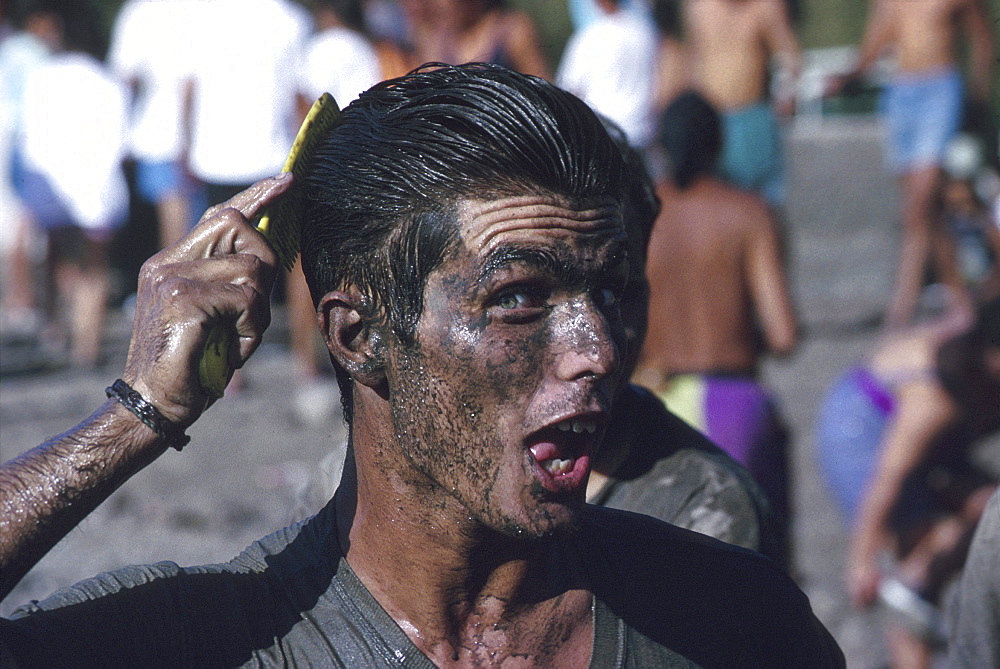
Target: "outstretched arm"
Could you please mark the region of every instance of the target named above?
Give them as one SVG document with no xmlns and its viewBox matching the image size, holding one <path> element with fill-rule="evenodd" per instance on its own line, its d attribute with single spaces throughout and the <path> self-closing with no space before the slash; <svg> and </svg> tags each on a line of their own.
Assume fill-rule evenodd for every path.
<svg viewBox="0 0 1000 669">
<path fill-rule="evenodd" d="M 240 368 L 256 348 L 269 321 L 269 294 L 276 270 L 276 257 L 264 239 L 248 222 L 291 185 L 291 177 L 264 180 L 224 204 L 209 210 L 191 234 L 146 261 L 140 275 L 132 339 L 122 379 L 181 431 L 195 422 L 211 402 L 199 383 L 198 366 L 209 330 L 219 324 L 236 329 L 239 344 L 230 348 L 230 366 Z M 77 426 L 0 466 L 0 598 L 4 597 L 39 559 L 126 480 L 164 453 L 169 445 L 117 400 L 111 399 Z"/>
<path fill-rule="evenodd" d="M 747 272 L 752 296 L 768 348 L 772 353 L 783 355 L 791 353 L 798 344 L 798 325 L 785 268 L 784 255 L 777 224 L 765 207 L 761 206 L 755 222 L 750 233 L 752 237 L 748 246 L 747 259 Z"/>
<path fill-rule="evenodd" d="M 764 36 L 767 41 L 769 51 L 775 58 L 779 67 L 779 83 L 776 99 L 777 110 L 785 116 L 793 111 L 798 79 L 801 73 L 802 57 L 800 45 L 794 32 L 785 2 L 782 1 L 764 6 L 766 11 Z"/>
<path fill-rule="evenodd" d="M 899 389 L 895 414 L 883 440 L 875 470 L 868 484 L 852 534 L 847 569 L 848 587 L 853 601 L 861 607 L 874 603 L 881 578 L 878 566 L 878 556 L 890 543 L 889 518 L 901 494 L 905 480 L 926 457 L 939 433 L 956 418 L 957 409 L 953 401 L 935 381 L 927 379 L 906 383 Z"/>
<path fill-rule="evenodd" d="M 894 33 L 895 27 L 892 13 L 891 0 L 874 0 L 870 10 L 865 29 L 854 66 L 848 72 L 837 77 L 829 84 L 826 91 L 828 95 L 835 95 L 840 93 L 846 85 L 856 80 L 870 69 L 895 39 Z"/>
</svg>

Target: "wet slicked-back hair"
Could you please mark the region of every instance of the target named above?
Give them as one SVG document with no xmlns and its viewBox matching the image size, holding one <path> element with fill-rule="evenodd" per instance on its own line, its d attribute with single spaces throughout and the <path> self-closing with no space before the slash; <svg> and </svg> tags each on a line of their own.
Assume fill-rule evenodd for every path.
<svg viewBox="0 0 1000 669">
<path fill-rule="evenodd" d="M 621 156 L 594 113 L 579 99 L 538 78 L 493 65 L 469 64 L 461 66 L 430 65 L 372 87 L 346 108 L 334 128 L 320 140 L 303 183 L 302 265 L 315 302 L 330 291 L 355 286 L 370 302 L 369 306 L 404 343 L 412 338 L 422 309 L 422 296 L 426 281 L 457 237 L 457 204 L 464 199 L 484 199 L 525 194 L 559 195 L 577 205 L 611 198 L 621 202 L 623 165 Z M 337 370 L 342 390 L 346 389 L 343 370 Z"/>
</svg>

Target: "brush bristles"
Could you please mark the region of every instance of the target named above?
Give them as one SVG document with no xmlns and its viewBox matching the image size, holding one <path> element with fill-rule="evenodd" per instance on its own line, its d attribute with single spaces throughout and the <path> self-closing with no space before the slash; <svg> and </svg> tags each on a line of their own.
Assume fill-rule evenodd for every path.
<svg viewBox="0 0 1000 669">
<path fill-rule="evenodd" d="M 265 236 L 276 253 L 280 264 L 287 270 L 291 270 L 295 263 L 300 252 L 301 236 L 301 189 L 294 183 L 292 187 L 263 217 L 258 227 Z M 292 173 L 298 179 L 307 171 L 318 140 L 336 121 L 340 113 L 339 109 L 333 97 L 328 93 L 324 93 L 313 105 L 306 117 L 297 135 L 285 164 L 283 171 Z"/>
</svg>

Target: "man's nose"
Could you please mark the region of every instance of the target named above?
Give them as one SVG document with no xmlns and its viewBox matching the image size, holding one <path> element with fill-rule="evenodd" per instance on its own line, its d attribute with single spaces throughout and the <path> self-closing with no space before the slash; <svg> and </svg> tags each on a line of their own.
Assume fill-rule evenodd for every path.
<svg viewBox="0 0 1000 669">
<path fill-rule="evenodd" d="M 614 375 L 620 367 L 620 346 L 624 338 L 620 323 L 615 324 L 588 298 L 567 303 L 562 309 L 553 338 L 558 347 L 557 362 L 557 373 L 560 379 L 572 381 L 584 378 L 600 379 Z"/>
</svg>

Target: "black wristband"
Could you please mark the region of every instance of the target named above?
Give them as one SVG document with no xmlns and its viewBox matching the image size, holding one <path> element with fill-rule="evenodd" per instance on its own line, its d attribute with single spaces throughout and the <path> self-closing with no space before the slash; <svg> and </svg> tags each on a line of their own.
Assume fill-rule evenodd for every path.
<svg viewBox="0 0 1000 669">
<path fill-rule="evenodd" d="M 121 379 L 117 379 L 106 391 L 108 397 L 117 399 L 122 405 L 138 417 L 140 421 L 150 428 L 169 446 L 179 451 L 190 442 L 190 437 L 166 418 L 151 404 Z"/>
</svg>

